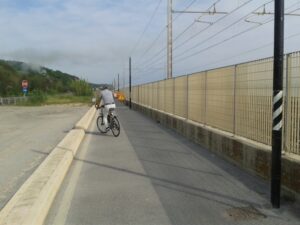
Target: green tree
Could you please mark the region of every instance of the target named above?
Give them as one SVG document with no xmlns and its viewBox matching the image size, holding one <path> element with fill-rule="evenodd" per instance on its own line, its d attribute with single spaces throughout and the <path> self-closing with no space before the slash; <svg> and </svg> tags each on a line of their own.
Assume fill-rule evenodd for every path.
<svg viewBox="0 0 300 225">
<path fill-rule="evenodd" d="M 71 89 L 74 95 L 79 96 L 88 96 L 92 95 L 93 92 L 91 86 L 84 80 L 75 80 L 71 82 Z"/>
</svg>

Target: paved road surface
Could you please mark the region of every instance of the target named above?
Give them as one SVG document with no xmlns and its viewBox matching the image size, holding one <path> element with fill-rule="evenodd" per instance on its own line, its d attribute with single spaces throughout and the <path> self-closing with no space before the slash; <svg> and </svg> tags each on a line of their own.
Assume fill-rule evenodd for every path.
<svg viewBox="0 0 300 225">
<path fill-rule="evenodd" d="M 0 210 L 31 174 L 34 170 L 43 160 L 47 155 L 59 142 L 65 136 L 67 131 L 72 128 L 75 124 L 88 109 L 86 106 L 56 106 L 34 107 L 13 107 L 1 106 L 0 109 Z"/>
<path fill-rule="evenodd" d="M 45 224 L 50 225 L 155 225 L 232 225 L 237 224 L 250 225 L 293 225 L 300 224 L 300 210 L 290 203 L 285 203 L 281 210 L 271 210 L 267 196 L 268 184 L 263 181 L 243 172 L 196 145 L 190 143 L 180 136 L 164 128 L 138 113 L 129 111 L 123 107 L 119 111 L 122 128 L 122 132 L 119 138 L 115 138 L 110 135 L 100 135 L 93 123 L 80 148 L 75 160 L 50 211 Z"/>
</svg>

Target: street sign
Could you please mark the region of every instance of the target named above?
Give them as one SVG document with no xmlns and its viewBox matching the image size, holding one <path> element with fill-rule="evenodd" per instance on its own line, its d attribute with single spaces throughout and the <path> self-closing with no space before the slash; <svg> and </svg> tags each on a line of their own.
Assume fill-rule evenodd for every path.
<svg viewBox="0 0 300 225">
<path fill-rule="evenodd" d="M 27 80 L 23 80 L 22 83 L 22 87 L 27 89 L 28 87 L 28 81 Z"/>
<path fill-rule="evenodd" d="M 23 88 L 23 93 L 25 96 L 28 92 L 28 89 L 27 88 Z"/>
</svg>

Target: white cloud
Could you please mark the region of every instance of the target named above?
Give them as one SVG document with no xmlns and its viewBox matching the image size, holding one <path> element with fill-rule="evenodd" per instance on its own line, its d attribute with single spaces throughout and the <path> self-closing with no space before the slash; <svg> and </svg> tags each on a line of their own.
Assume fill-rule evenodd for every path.
<svg viewBox="0 0 300 225">
<path fill-rule="evenodd" d="M 49 67 L 78 75 L 92 82 L 111 82 L 117 73 L 127 74 L 128 69 L 127 63 L 129 55 L 150 17 L 159 0 L 57 0 L 1 0 L 0 5 L 0 58 L 20 60 Z M 272 24 L 244 35 L 183 62 L 174 64 L 175 74 L 183 74 L 197 70 L 205 69 L 204 65 L 228 56 L 232 56 L 272 41 Z M 133 55 L 134 68 L 138 66 L 144 69 L 143 65 L 137 65 L 137 62 L 146 62 L 162 48 L 166 46 L 166 34 L 164 33 L 145 57 L 141 58 L 146 49 L 166 24 L 166 1 L 164 0 L 153 22 Z M 267 1 L 254 0 L 250 4 L 231 17 L 215 25 L 180 49 L 174 51 L 174 56 L 219 31 L 222 27 Z M 137 74 L 138 70 L 134 70 L 134 76 L 139 77 L 138 82 L 165 78 L 165 57 L 157 61 L 163 63 L 151 65 L 157 70 L 142 74 Z M 191 53 L 225 38 L 246 28 L 250 24 L 242 23 L 219 35 L 195 49 Z M 198 16 L 185 14 L 179 17 L 174 23 L 174 38 Z M 299 17 L 287 18 L 286 29 L 287 35 L 300 32 L 299 23 Z M 227 11 L 247 0 L 223 0 L 217 6 L 217 10 Z M 246 59 L 270 55 L 270 49 L 262 49 L 261 51 L 255 52 L 244 58 L 235 58 L 227 63 L 233 63 L 242 59 Z M 196 24 L 176 43 L 180 43 L 204 28 L 205 24 Z M 215 1 L 209 0 L 203 1 L 197 0 L 191 10 L 204 10 Z M 299 38 L 295 37 L 286 44 L 288 51 L 299 50 Z M 174 0 L 174 8 L 181 10 L 191 1 Z M 287 7 L 293 4 L 299 0 L 286 0 Z M 219 17 L 207 17 L 202 19 L 214 21 Z"/>
</svg>

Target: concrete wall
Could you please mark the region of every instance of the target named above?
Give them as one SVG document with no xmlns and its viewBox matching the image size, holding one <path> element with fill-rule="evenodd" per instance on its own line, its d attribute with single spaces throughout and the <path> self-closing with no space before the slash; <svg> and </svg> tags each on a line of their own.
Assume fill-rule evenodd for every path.
<svg viewBox="0 0 300 225">
<path fill-rule="evenodd" d="M 158 121 L 163 125 L 174 130 L 194 142 L 209 150 L 240 167 L 247 170 L 253 174 L 258 175 L 266 179 L 270 179 L 271 161 L 271 155 L 270 146 L 262 145 L 254 143 L 247 139 L 234 137 L 228 133 L 204 126 L 200 124 L 182 118 L 140 105 L 133 103 L 132 104 L 133 109 L 141 112 L 152 118 L 153 120 Z M 282 183 L 285 195 L 286 194 L 293 197 L 299 198 L 300 194 L 300 159 L 283 155 L 282 162 Z"/>
</svg>

